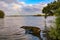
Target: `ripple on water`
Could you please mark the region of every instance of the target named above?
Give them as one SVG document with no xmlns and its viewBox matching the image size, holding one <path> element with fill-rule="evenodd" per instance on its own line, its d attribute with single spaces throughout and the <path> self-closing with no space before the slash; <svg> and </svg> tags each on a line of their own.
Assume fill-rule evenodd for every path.
<svg viewBox="0 0 60 40">
<path fill-rule="evenodd" d="M 29 35 L 22 34 L 20 35 L 7 35 L 3 36 L 5 35 L 0 35 L 0 40 L 38 40 L 40 39 L 36 37 L 28 34 Z"/>
</svg>

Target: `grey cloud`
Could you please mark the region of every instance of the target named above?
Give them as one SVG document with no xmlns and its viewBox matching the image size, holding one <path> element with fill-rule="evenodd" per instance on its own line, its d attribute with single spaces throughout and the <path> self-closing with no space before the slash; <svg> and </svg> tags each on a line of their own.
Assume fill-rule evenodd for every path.
<svg viewBox="0 0 60 40">
<path fill-rule="evenodd" d="M 32 15 L 37 14 L 43 13 L 42 12 L 42 10 L 45 5 L 46 7 L 46 4 L 41 5 L 43 4 L 36 4 L 38 5 L 26 6 L 23 7 L 21 12 L 23 13 L 21 14 L 31 15 L 34 14 Z"/>
<path fill-rule="evenodd" d="M 17 0 L 0 0 L 1 1 L 3 1 L 7 3 L 17 2 Z"/>
<path fill-rule="evenodd" d="M 8 15 L 13 14 L 17 12 L 17 11 L 13 9 L 14 8 L 9 6 L 11 5 L 3 1 L 0 1 L 0 6 L 1 4 L 0 9 L 1 10 L 3 10 L 7 16 Z M 12 6 L 13 6 L 13 5 L 12 4 Z"/>
<path fill-rule="evenodd" d="M 0 9 L 1 10 L 3 10 L 7 16 L 8 15 L 15 14 L 16 13 L 22 15 L 30 15 L 42 13 L 42 10 L 45 5 L 46 7 L 46 4 L 41 4 L 29 5 L 23 3 L 25 2 L 15 3 L 16 2 L 12 3 L 8 4 L 10 3 L 5 3 L 9 1 L 5 0 L 7 1 L 3 0 L 0 0 L 0 6 L 1 4 Z M 10 2 L 12 1 L 13 2 L 12 0 Z"/>
</svg>

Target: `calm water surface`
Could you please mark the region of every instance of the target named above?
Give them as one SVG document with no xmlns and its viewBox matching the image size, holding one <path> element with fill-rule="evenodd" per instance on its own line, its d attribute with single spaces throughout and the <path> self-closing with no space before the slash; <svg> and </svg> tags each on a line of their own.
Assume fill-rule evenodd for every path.
<svg viewBox="0 0 60 40">
<path fill-rule="evenodd" d="M 41 40 L 37 37 L 29 34 L 27 35 L 25 34 L 25 30 L 19 27 L 24 26 L 34 26 L 39 27 L 42 31 L 44 28 L 44 19 L 45 21 L 44 17 L 36 17 L 30 16 L 28 17 L 5 17 L 4 19 L 0 19 L 0 40 Z M 47 23 L 45 24 L 49 24 L 46 26 L 48 27 L 52 24 L 55 17 L 50 16 L 50 18 L 49 16 L 46 20 Z"/>
</svg>

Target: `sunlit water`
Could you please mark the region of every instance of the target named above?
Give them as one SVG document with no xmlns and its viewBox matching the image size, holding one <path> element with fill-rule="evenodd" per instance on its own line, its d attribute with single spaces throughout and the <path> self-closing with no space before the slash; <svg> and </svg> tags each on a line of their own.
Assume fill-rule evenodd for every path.
<svg viewBox="0 0 60 40">
<path fill-rule="evenodd" d="M 5 17 L 4 19 L 0 19 L 0 40 L 41 40 L 35 36 L 29 34 L 27 35 L 25 34 L 25 30 L 19 27 L 24 26 L 34 26 L 38 27 L 42 30 L 45 28 L 44 25 L 45 27 L 44 23 L 45 25 L 44 21 L 45 21 L 44 17 L 36 17 L 31 16 L 27 17 Z M 49 16 L 46 20 L 47 24 L 46 22 L 47 26 L 48 27 L 52 24 L 55 17 L 50 16 L 50 18 Z"/>
</svg>

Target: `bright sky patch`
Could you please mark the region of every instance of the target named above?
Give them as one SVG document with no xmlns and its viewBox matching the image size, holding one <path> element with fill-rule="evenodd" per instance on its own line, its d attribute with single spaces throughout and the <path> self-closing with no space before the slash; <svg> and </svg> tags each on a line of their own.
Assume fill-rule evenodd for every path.
<svg viewBox="0 0 60 40">
<path fill-rule="evenodd" d="M 25 2 L 27 4 L 32 4 L 43 3 L 49 3 L 55 1 L 53 0 L 18 0 L 18 2 Z"/>
</svg>

